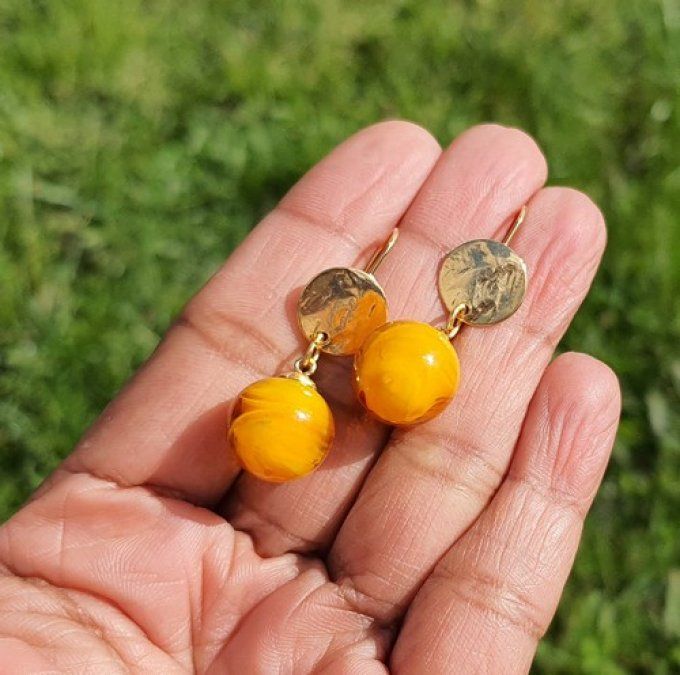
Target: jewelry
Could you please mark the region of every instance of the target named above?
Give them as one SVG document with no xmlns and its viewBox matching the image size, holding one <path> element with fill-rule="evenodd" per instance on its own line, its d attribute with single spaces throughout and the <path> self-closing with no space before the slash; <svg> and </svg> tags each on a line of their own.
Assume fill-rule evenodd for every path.
<svg viewBox="0 0 680 675">
<path fill-rule="evenodd" d="M 302 292 L 298 304 L 298 323 L 309 344 L 303 355 L 295 361 L 292 371 L 278 377 L 274 376 L 254 382 L 240 393 L 234 405 L 228 437 L 231 446 L 244 469 L 265 481 L 280 483 L 306 475 L 318 467 L 328 454 L 334 435 L 334 421 L 330 408 L 312 380 L 321 354 L 348 355 L 355 354 L 367 337 L 387 321 L 387 302 L 384 292 L 373 274 L 397 241 L 399 231 L 395 229 L 385 243 L 377 250 L 364 270 L 342 267 L 325 270 L 312 279 Z"/>
<path fill-rule="evenodd" d="M 524 219 L 527 207 L 522 207 L 503 242 L 483 239 L 466 242 L 449 252 L 444 258 L 439 275 L 439 292 L 450 315 L 446 325 L 438 328 L 418 321 L 396 321 L 383 324 L 369 336 L 355 355 L 354 368 L 354 387 L 360 401 L 375 417 L 391 425 L 406 426 L 426 421 L 441 413 L 457 392 L 460 379 L 460 363 L 455 349 L 451 343 L 463 325 L 478 326 L 492 325 L 508 318 L 520 307 L 526 292 L 527 272 L 525 263 L 508 245 Z"/>
</svg>

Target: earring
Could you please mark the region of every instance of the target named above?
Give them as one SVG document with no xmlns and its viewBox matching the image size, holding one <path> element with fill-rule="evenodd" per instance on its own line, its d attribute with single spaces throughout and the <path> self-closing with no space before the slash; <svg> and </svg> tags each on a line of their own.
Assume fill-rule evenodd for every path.
<svg viewBox="0 0 680 675">
<path fill-rule="evenodd" d="M 439 414 L 453 398 L 459 386 L 460 364 L 456 351 L 451 342 L 463 325 L 480 326 L 495 324 L 509 317 L 519 308 L 525 295 L 528 273 L 524 262 L 508 245 L 525 217 L 526 207 L 522 207 L 503 242 L 482 239 L 466 242 L 451 251 L 445 256 L 439 275 L 439 292 L 450 315 L 447 324 L 438 328 L 418 321 L 396 321 L 384 324 L 371 334 L 356 354 L 354 364 L 354 387 L 360 402 L 379 420 L 395 426 L 408 426 L 428 420 Z"/>
<path fill-rule="evenodd" d="M 321 464 L 328 453 L 334 437 L 334 423 L 331 410 L 312 380 L 322 352 L 334 355 L 354 355 L 366 338 L 387 321 L 387 303 L 385 294 L 374 275 L 380 264 L 396 243 L 399 234 L 396 228 L 385 243 L 377 250 L 364 270 L 352 268 L 333 268 L 323 271 L 311 280 L 300 296 L 297 309 L 299 325 L 309 344 L 303 355 L 295 361 L 291 372 L 257 381 L 247 387 L 237 397 L 232 414 L 228 440 L 243 468 L 260 479 L 271 482 L 280 483 L 308 474 Z"/>
</svg>

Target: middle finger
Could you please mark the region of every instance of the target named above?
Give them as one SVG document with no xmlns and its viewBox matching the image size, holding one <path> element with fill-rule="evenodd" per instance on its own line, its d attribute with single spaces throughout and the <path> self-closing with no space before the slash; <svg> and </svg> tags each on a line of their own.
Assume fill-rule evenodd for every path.
<svg viewBox="0 0 680 675">
<path fill-rule="evenodd" d="M 529 270 L 529 284 L 524 304 L 511 319 L 494 327 L 466 329 L 456 341 L 461 363 L 461 385 L 455 400 L 438 418 L 417 427 L 396 431 L 364 485 L 330 552 L 329 563 L 333 576 L 361 611 L 388 623 L 397 619 L 437 560 L 474 521 L 497 488 L 507 468 L 529 402 L 556 345 L 589 288 L 604 247 L 605 237 L 602 216 L 586 195 L 564 188 L 547 188 L 529 200 L 526 220 L 514 240 L 514 248 L 523 255 Z M 477 224 L 476 236 L 503 237 L 482 219 Z"/>
</svg>

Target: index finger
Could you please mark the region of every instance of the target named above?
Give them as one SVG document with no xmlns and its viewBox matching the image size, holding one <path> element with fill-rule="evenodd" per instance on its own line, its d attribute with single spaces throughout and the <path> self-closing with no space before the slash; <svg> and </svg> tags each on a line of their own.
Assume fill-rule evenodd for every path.
<svg viewBox="0 0 680 675">
<path fill-rule="evenodd" d="M 196 503 L 215 503 L 240 470 L 227 452 L 225 427 L 230 400 L 251 381 L 276 373 L 304 346 L 289 311 L 291 294 L 326 266 L 351 264 L 396 225 L 440 154 L 438 143 L 424 130 L 407 122 L 388 122 L 369 127 L 349 139 L 313 168 L 260 224 L 186 308 L 180 320 L 170 330 L 155 354 L 104 412 L 54 477 L 74 472 L 87 472 L 122 485 L 151 485 Z"/>
</svg>

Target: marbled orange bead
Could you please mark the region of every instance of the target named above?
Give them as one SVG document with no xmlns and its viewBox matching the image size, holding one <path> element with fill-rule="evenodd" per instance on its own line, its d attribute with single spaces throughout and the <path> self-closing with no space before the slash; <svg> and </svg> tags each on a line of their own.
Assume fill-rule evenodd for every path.
<svg viewBox="0 0 680 675">
<path fill-rule="evenodd" d="M 331 411 L 326 402 L 313 385 L 293 378 L 272 377 L 255 382 L 242 391 L 236 403 L 229 432 L 229 441 L 240 463 L 248 472 L 266 481 L 280 483 L 306 475 L 315 469 L 325 458 L 330 448 L 334 435 L 334 423 Z"/>
<path fill-rule="evenodd" d="M 427 324 L 413 321 L 397 321 L 385 324 L 370 335 L 355 356 L 355 389 L 362 404 L 379 419 L 393 425 L 410 425 L 428 420 L 440 413 L 457 392 L 460 376 L 459 361 L 455 350 L 443 332 Z"/>
</svg>

